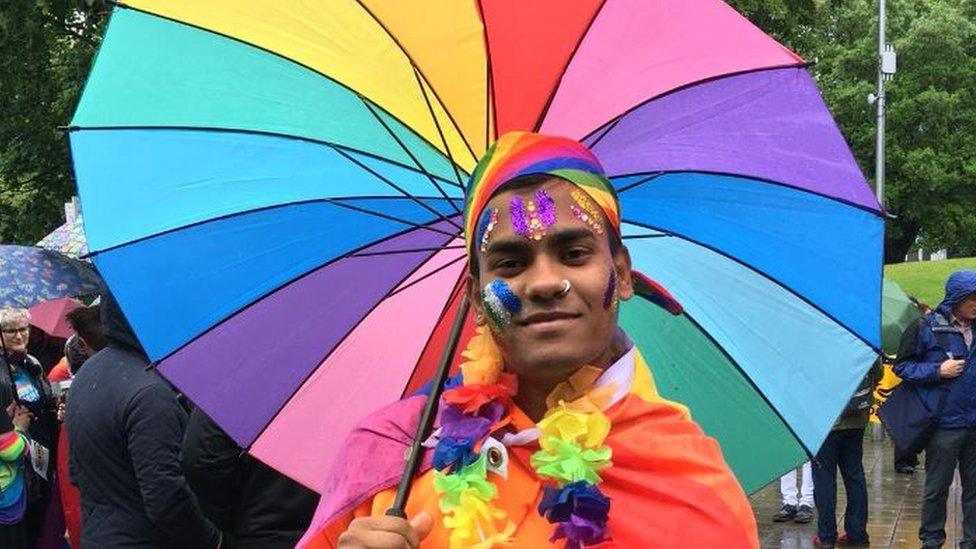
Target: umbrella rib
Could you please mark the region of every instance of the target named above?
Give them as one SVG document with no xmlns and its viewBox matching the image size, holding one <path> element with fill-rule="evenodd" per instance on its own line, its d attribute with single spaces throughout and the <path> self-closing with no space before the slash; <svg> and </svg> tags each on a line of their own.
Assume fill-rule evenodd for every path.
<svg viewBox="0 0 976 549">
<path fill-rule="evenodd" d="M 594 12 L 593 16 L 580 36 L 565 64 L 560 72 L 555 84 L 552 88 L 541 112 L 534 126 L 533 131 L 538 132 L 548 113 L 555 96 L 561 85 L 564 77 L 575 56 L 588 34 L 594 23 L 601 13 L 608 0 L 602 0 L 600 5 Z M 581 142 L 585 140 L 580 139 Z"/>
<path fill-rule="evenodd" d="M 463 260 L 466 260 L 466 255 L 462 255 L 437 268 L 406 285 L 396 289 L 385 296 L 384 299 L 392 297 L 418 284 L 440 272 Z"/>
<path fill-rule="evenodd" d="M 463 182 L 459 170 L 447 143 L 446 138 L 438 121 L 432 105 L 423 85 L 419 71 L 415 68 L 414 72 L 415 78 L 433 122 L 444 147 L 451 161 L 459 185 L 463 188 Z"/>
<path fill-rule="evenodd" d="M 219 327 L 238 314 L 250 308 L 281 289 L 294 283 L 313 273 L 346 259 L 350 258 L 361 250 L 398 238 L 418 229 L 413 228 L 389 235 L 383 238 L 369 242 L 355 249 L 334 258 L 282 282 L 251 301 L 230 313 L 206 329 L 158 359 L 152 361 L 153 365 L 160 365 L 173 356 Z M 402 278 L 398 284 L 405 280 L 427 261 L 421 261 L 417 268 L 413 269 L 409 274 Z M 455 234 L 444 240 L 446 243 L 459 236 Z"/>
<path fill-rule="evenodd" d="M 750 264 L 706 243 L 691 238 L 681 233 L 664 229 L 645 223 L 624 219 L 622 222 L 648 229 L 665 232 L 669 235 L 709 250 L 730 260 L 744 267 L 774 283 L 819 312 L 852 335 L 873 350 L 879 353 L 882 352 L 878 347 L 867 340 L 849 326 L 821 307 L 780 280 Z"/>
<path fill-rule="evenodd" d="M 490 146 L 494 141 L 492 133 L 493 127 L 497 133 L 497 106 L 495 100 L 492 64 L 490 45 L 482 4 L 480 0 L 475 0 L 475 4 L 481 21 L 483 43 L 486 56 L 486 100 L 485 139 L 486 147 Z"/>
<path fill-rule="evenodd" d="M 646 175 L 653 176 L 635 183 L 627 185 L 625 190 L 631 190 L 641 185 L 652 181 L 658 177 L 670 174 L 691 173 L 732 177 L 738 178 L 785 188 L 797 192 L 804 193 L 842 204 L 846 206 L 870 213 L 876 217 L 885 217 L 884 213 L 861 204 L 855 203 L 849 200 L 802 188 L 774 180 L 757 176 L 716 171 L 698 170 L 676 170 L 672 171 L 634 172 L 610 176 L 611 180 L 618 178 Z M 623 191 L 618 190 L 618 194 Z"/>
<path fill-rule="evenodd" d="M 461 226 L 456 223 L 451 219 L 406 191 L 385 177 L 381 175 L 345 152 L 337 149 L 337 152 L 366 171 L 373 175 L 408 198 L 415 202 L 422 207 L 435 214 L 439 219 L 452 225 L 459 230 L 463 230 Z"/>
<path fill-rule="evenodd" d="M 414 155 L 402 141 L 372 108 L 368 102 L 361 96 L 359 96 L 360 99 L 373 116 L 411 159 L 416 165 L 418 170 L 427 175 L 431 182 L 445 199 L 450 199 L 443 188 L 439 185 L 434 177 L 425 169 Z M 461 214 L 460 209 L 452 202 L 450 202 L 456 213 Z M 452 163 L 456 176 L 458 175 L 457 166 Z"/>
<path fill-rule="evenodd" d="M 618 195 L 652 180 L 667 172 L 654 172 L 639 180 L 626 185 L 616 190 Z M 614 176 L 617 177 L 622 177 L 620 176 Z"/>
<path fill-rule="evenodd" d="M 766 404 L 776 415 L 803 450 L 807 453 L 808 457 L 814 456 L 816 452 L 811 451 L 797 434 L 793 428 L 785 419 L 779 410 L 769 401 L 767 396 L 757 387 L 754 381 L 745 371 L 741 366 L 717 340 L 694 319 L 685 308 L 683 314 L 698 330 L 702 334 L 718 349 L 743 377 Z"/>
<path fill-rule="evenodd" d="M 435 328 L 431 330 L 422 348 L 420 356 L 418 356 L 418 362 L 415 362 L 408 385 L 417 371 L 418 363 L 432 342 L 436 329 L 446 317 L 457 292 L 463 287 L 463 273 L 455 283 L 439 315 L 437 320 L 434 324 Z M 401 393 L 401 398 L 407 398 L 406 387 Z"/>
<path fill-rule="evenodd" d="M 346 333 L 320 358 L 299 383 L 297 383 L 289 396 L 283 400 L 277 412 L 268 419 L 260 430 L 258 430 L 252 441 L 246 445 L 249 448 L 261 437 L 281 411 L 291 402 L 295 395 L 308 381 L 308 380 L 318 369 L 341 345 L 385 300 L 392 295 L 388 292 L 386 295 L 378 299 Z M 432 258 L 435 254 L 432 253 L 427 259 L 418 263 L 416 267 L 402 277 L 392 288 L 396 288 L 416 272 Z M 455 285 L 452 289 L 452 296 L 454 289 Z"/>
<path fill-rule="evenodd" d="M 217 32 L 199 25 L 176 19 L 131 6 L 117 0 L 108 0 L 121 9 L 128 9 L 142 13 L 152 17 L 165 20 L 175 24 L 193 28 L 206 33 L 222 37 L 262 51 L 266 53 L 303 68 L 336 84 L 354 94 L 359 94 L 347 85 L 312 67 L 264 47 L 221 32 Z M 416 133 L 401 119 L 380 106 L 375 105 L 417 136 L 421 140 L 428 144 L 432 150 L 454 164 L 453 160 L 448 157 L 433 144 L 423 136 Z"/>
<path fill-rule="evenodd" d="M 455 245 L 453 246 L 431 247 L 400 249 L 378 252 L 365 252 L 352 254 L 348 257 L 363 257 L 382 256 L 414 253 L 418 252 L 435 251 L 459 249 L 464 249 L 464 245 Z"/>
<path fill-rule="evenodd" d="M 427 79 L 419 67 L 419 66 L 401 43 L 379 18 L 360 0 L 356 0 L 357 4 L 380 26 L 391 40 L 398 48 L 410 64 L 416 74 L 423 76 L 423 79 L 426 83 Z M 467 138 L 461 130 L 457 122 L 445 106 L 444 111 L 461 138 L 472 158 L 477 162 L 478 158 L 469 142 Z M 444 107 L 444 103 L 432 85 L 430 85 L 431 91 L 440 104 Z M 422 84 L 420 85 L 421 90 L 429 104 Z M 445 149 L 450 157 L 450 152 L 445 143 Z M 440 132 L 439 124 L 438 131 Z"/>
<path fill-rule="evenodd" d="M 653 101 L 659 100 L 667 96 L 695 86 L 702 85 L 717 80 L 739 76 L 746 74 L 794 68 L 803 69 L 813 63 L 800 62 L 794 63 L 749 69 L 717 75 L 690 82 L 650 97 L 630 107 L 620 114 L 614 117 L 610 121 L 586 134 L 580 141 L 585 142 L 602 130 L 606 130 L 594 141 L 588 145 L 592 150 L 605 137 L 620 120 L 636 110 Z"/>
<path fill-rule="evenodd" d="M 440 222 L 442 217 L 425 224 L 411 221 L 387 214 L 344 203 L 343 200 L 351 200 L 347 197 L 339 199 L 319 198 L 269 205 L 244 211 L 236 212 L 187 224 L 182 226 L 169 229 L 110 246 L 96 251 L 90 251 L 85 257 L 93 257 L 123 247 L 169 234 L 189 228 L 209 223 L 277 208 L 323 202 L 369 215 L 397 222 L 415 228 L 443 234 L 454 238 L 458 237 L 458 233 L 447 231 L 430 226 L 430 224 Z M 373 198 L 398 199 L 402 197 L 372 197 Z M 371 198 L 371 197 L 357 197 L 361 198 Z"/>
<path fill-rule="evenodd" d="M 337 150 L 343 150 L 384 162 L 410 171 L 422 173 L 438 180 L 447 185 L 463 189 L 462 185 L 427 172 L 382 156 L 363 150 L 320 139 L 263 130 L 198 126 L 164 125 L 135 125 L 131 126 L 69 126 L 66 131 L 70 132 L 87 131 L 116 131 L 139 130 L 185 130 L 190 131 L 243 134 L 267 136 L 298 140 L 304 142 L 322 145 Z"/>
</svg>

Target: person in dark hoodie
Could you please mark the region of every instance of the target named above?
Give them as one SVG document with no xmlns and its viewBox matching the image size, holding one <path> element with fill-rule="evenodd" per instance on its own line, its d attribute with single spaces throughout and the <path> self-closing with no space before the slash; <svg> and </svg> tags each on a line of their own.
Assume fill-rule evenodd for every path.
<svg viewBox="0 0 976 549">
<path fill-rule="evenodd" d="M 940 548 L 946 540 L 945 526 L 947 498 L 954 471 L 958 465 L 962 487 L 963 533 L 960 548 L 976 548 L 976 396 L 976 357 L 973 352 L 973 325 L 976 318 L 976 271 L 962 270 L 952 273 L 946 283 L 944 300 L 935 310 L 908 329 L 903 334 L 894 370 L 905 382 L 914 384 L 928 409 L 936 411 L 940 423 L 926 446 L 924 496 L 919 537 L 924 548 Z"/>
<path fill-rule="evenodd" d="M 204 514 L 224 532 L 226 545 L 239 549 L 292 549 L 310 524 L 319 499 L 317 494 L 267 466 L 248 454 L 208 416 L 199 407 L 191 412 L 184 440 L 184 469 L 191 488 L 197 496 Z"/>
<path fill-rule="evenodd" d="M 177 402 L 175 392 L 153 369 L 111 294 L 104 292 L 101 303 L 102 330 L 108 345 L 89 359 L 73 381 L 66 415 L 69 437 L 69 470 L 81 493 L 82 521 L 82 547 L 106 549 L 129 547 L 150 548 L 212 549 L 221 547 L 222 534 L 204 515 L 182 472 L 180 453 L 187 415 Z"/>
</svg>

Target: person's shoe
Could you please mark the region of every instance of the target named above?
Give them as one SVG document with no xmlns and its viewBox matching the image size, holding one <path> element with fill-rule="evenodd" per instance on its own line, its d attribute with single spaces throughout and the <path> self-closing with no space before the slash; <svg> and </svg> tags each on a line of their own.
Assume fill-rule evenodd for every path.
<svg viewBox="0 0 976 549">
<path fill-rule="evenodd" d="M 826 542 L 822 542 L 818 535 L 813 538 L 814 546 L 823 548 L 828 549 L 833 549 L 836 547 L 836 543 Z"/>
<path fill-rule="evenodd" d="M 784 504 L 780 510 L 775 514 L 773 516 L 773 522 L 785 522 L 791 520 L 796 516 L 797 512 L 797 507 L 794 505 Z"/>
<path fill-rule="evenodd" d="M 795 514 L 794 519 L 793 517 L 794 522 L 803 524 L 808 523 L 812 521 L 814 516 L 812 507 L 805 505 L 800 505 Z"/>
<path fill-rule="evenodd" d="M 870 547 L 869 538 L 861 539 L 850 539 L 846 533 L 841 533 L 837 539 L 836 545 L 842 545 L 848 547 Z"/>
<path fill-rule="evenodd" d="M 915 467 L 910 465 L 902 465 L 895 468 L 897 473 L 909 475 L 914 474 L 915 470 Z"/>
</svg>

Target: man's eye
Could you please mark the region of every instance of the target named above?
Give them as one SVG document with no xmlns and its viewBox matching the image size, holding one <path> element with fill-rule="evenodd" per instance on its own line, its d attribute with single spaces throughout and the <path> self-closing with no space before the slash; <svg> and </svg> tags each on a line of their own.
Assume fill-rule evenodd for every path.
<svg viewBox="0 0 976 549">
<path fill-rule="evenodd" d="M 577 261 L 585 258 L 589 255 L 589 251 L 585 249 L 581 248 L 575 248 L 567 250 L 563 255 L 564 260 L 571 261 Z"/>
<path fill-rule="evenodd" d="M 513 259 L 503 259 L 495 262 L 494 268 L 500 270 L 512 270 L 517 269 L 521 267 L 521 262 L 517 260 Z"/>
</svg>

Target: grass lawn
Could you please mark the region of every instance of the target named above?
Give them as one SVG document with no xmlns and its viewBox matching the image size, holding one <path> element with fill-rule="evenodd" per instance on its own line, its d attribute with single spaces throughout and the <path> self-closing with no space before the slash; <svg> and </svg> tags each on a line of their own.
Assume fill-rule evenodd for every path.
<svg viewBox="0 0 976 549">
<path fill-rule="evenodd" d="M 956 258 L 939 261 L 914 262 L 886 265 L 883 270 L 886 277 L 897 282 L 906 293 L 917 298 L 933 307 L 941 301 L 944 295 L 944 283 L 948 276 L 954 271 L 961 269 L 969 269 L 976 270 L 976 257 L 969 258 Z"/>
</svg>

